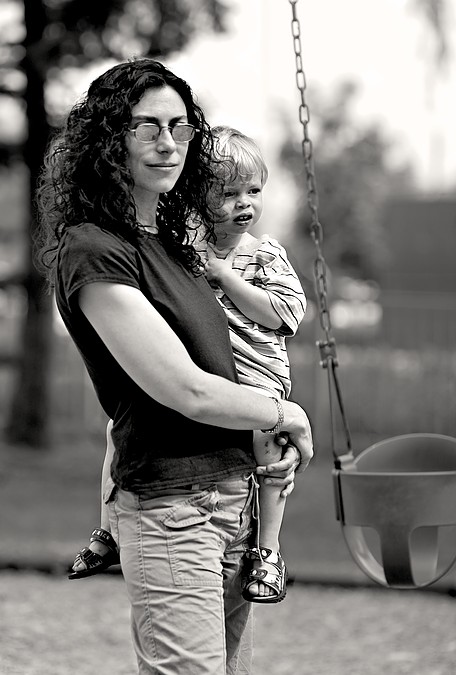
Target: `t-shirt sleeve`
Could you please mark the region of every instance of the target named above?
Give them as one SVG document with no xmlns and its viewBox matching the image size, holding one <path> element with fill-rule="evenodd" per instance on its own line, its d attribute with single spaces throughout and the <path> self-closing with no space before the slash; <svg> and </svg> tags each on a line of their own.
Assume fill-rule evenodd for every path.
<svg viewBox="0 0 456 675">
<path fill-rule="evenodd" d="M 255 254 L 257 269 L 255 276 L 255 284 L 262 288 L 268 293 L 271 303 L 283 322 L 279 332 L 286 337 L 294 336 L 304 316 L 306 308 L 306 297 L 298 277 L 296 273 L 288 259 L 285 249 L 274 239 L 265 237 Z"/>
<path fill-rule="evenodd" d="M 94 225 L 87 224 L 71 228 L 64 235 L 60 244 L 58 260 L 58 272 L 59 280 L 63 287 L 63 292 L 68 299 L 83 286 L 90 283 L 103 281 L 124 284 L 140 289 L 138 266 L 135 248 L 123 239 Z"/>
</svg>

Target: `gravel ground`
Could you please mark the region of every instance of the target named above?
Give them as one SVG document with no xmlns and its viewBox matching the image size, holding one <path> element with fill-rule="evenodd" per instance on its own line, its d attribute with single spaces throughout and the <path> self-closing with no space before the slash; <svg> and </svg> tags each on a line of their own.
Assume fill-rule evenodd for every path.
<svg viewBox="0 0 456 675">
<path fill-rule="evenodd" d="M 256 646 L 254 675 L 456 675 L 456 599 L 448 595 L 425 591 L 399 591 L 359 588 L 353 589 L 295 584 L 290 589 L 284 602 L 276 606 L 256 607 Z M 136 671 L 129 635 L 129 611 L 122 577 L 106 574 L 79 582 L 69 582 L 63 577 L 26 572 L 1 572 L 0 579 L 1 630 L 0 635 L 0 675 L 93 675 L 134 675 Z"/>
</svg>

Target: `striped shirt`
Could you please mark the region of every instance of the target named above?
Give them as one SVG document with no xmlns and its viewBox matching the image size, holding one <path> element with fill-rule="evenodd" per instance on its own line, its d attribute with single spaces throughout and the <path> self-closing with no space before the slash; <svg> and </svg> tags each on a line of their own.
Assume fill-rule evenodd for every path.
<svg viewBox="0 0 456 675">
<path fill-rule="evenodd" d="M 232 261 L 232 269 L 246 281 L 266 291 L 275 310 L 282 320 L 280 329 L 270 329 L 251 320 L 241 312 L 219 286 L 213 286 L 214 292 L 225 311 L 228 321 L 233 352 L 240 383 L 246 386 L 263 389 L 265 394 L 287 399 L 291 390 L 290 368 L 285 340 L 295 334 L 303 318 L 306 307 L 306 298 L 297 274 L 289 262 L 285 249 L 275 240 L 264 234 L 261 238 L 255 238 L 249 235 L 226 257 Z M 203 263 L 207 263 L 208 255 L 207 250 L 210 245 L 205 239 L 194 243 Z"/>
</svg>

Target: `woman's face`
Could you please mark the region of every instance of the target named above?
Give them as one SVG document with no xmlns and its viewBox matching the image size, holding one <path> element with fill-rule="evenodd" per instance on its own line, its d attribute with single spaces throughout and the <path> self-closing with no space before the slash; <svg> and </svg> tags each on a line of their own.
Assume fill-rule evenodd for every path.
<svg viewBox="0 0 456 675">
<path fill-rule="evenodd" d="M 134 181 L 134 197 L 137 203 L 154 200 L 158 201 L 158 195 L 172 189 L 177 181 L 183 169 L 188 149 L 188 142 L 176 142 L 171 135 L 170 129 L 162 129 L 157 139 L 151 142 L 139 142 L 132 131 L 127 132 L 126 144 L 129 155 L 127 163 Z M 153 123 L 163 127 L 172 127 L 176 124 L 188 122 L 186 107 L 181 97 L 171 86 L 148 89 L 139 102 L 133 107 L 130 128 L 133 129 L 141 123 Z"/>
</svg>

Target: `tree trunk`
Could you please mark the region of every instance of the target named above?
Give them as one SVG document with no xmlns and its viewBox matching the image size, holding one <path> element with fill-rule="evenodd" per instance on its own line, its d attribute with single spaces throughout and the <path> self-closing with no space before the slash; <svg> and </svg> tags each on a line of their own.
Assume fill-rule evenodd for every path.
<svg viewBox="0 0 456 675">
<path fill-rule="evenodd" d="M 24 0 L 26 36 L 24 42 L 25 54 L 22 64 L 27 80 L 27 85 L 24 98 L 27 108 L 28 136 L 24 149 L 24 159 L 29 171 L 30 221 L 29 225 L 30 233 L 27 256 L 27 266 L 24 284 L 27 297 L 27 309 L 22 328 L 22 342 L 16 382 L 9 419 L 6 429 L 6 436 L 9 442 L 38 448 L 49 444 L 50 360 L 52 331 L 52 300 L 46 289 L 46 282 L 38 273 L 34 266 L 32 256 L 32 246 L 36 225 L 33 213 L 33 199 L 40 169 L 49 135 L 49 130 L 44 103 L 44 82 L 45 64 L 40 57 L 42 53 L 42 37 L 47 21 L 45 10 L 42 0 Z"/>
</svg>

